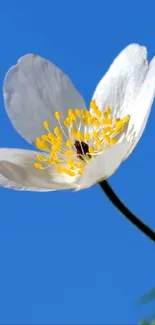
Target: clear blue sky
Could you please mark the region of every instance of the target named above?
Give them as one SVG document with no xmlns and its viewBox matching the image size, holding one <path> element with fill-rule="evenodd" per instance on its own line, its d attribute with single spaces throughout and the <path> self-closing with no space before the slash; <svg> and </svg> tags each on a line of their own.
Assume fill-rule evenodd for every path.
<svg viewBox="0 0 155 325">
<path fill-rule="evenodd" d="M 124 219 L 108 200 L 97 184 L 90 189 L 75 193 L 68 191 L 64 192 L 46 193 L 17 192 L 0 188 L 0 323 L 23 323 L 92 324 L 135 324 L 143 315 L 147 315 L 153 310 L 153 306 L 147 306 L 140 309 L 135 306 L 136 299 L 155 285 L 155 245 Z M 106 1 L 100 0 L 22 0 L 0 0 L 0 7 L 0 86 L 1 90 L 5 73 L 11 65 L 15 64 L 18 58 L 26 53 L 33 52 L 41 55 L 51 60 L 67 73 L 83 96 L 88 104 L 95 86 L 119 51 L 128 44 L 134 42 L 147 46 L 149 54 L 149 60 L 155 53 L 155 5 L 154 1 L 129 0 Z M 155 105 L 154 103 L 147 127 L 140 142 L 131 156 L 109 180 L 115 190 L 129 207 L 146 222 L 155 228 L 155 198 L 154 194 L 155 174 Z M 0 102 L 0 147 L 31 148 L 16 132 L 5 114 L 2 95 L 1 91 Z"/>
</svg>

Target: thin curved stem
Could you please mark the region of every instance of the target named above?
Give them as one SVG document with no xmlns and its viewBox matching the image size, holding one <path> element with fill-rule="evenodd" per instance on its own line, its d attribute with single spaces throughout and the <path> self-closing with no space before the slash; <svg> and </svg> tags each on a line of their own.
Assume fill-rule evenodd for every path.
<svg viewBox="0 0 155 325">
<path fill-rule="evenodd" d="M 114 192 L 111 187 L 106 180 L 99 183 L 99 184 L 105 193 L 118 210 L 133 224 L 150 239 L 155 242 L 155 232 L 144 223 L 135 216 L 124 204 L 118 197 Z"/>
</svg>

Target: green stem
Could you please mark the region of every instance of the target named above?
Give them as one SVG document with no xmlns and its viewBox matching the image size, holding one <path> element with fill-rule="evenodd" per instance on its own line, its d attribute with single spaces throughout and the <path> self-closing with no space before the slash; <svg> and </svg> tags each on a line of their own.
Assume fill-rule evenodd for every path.
<svg viewBox="0 0 155 325">
<path fill-rule="evenodd" d="M 150 239 L 155 242 L 155 232 L 140 220 L 130 211 L 118 197 L 114 192 L 111 187 L 106 180 L 99 183 L 99 184 L 105 193 L 118 210 L 133 224 Z"/>
</svg>

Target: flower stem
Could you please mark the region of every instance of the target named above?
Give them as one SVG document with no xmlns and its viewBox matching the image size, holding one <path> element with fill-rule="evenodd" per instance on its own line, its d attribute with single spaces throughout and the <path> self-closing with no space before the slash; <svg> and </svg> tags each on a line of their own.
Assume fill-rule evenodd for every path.
<svg viewBox="0 0 155 325">
<path fill-rule="evenodd" d="M 144 223 L 135 216 L 124 204 L 118 197 L 114 192 L 111 187 L 106 180 L 99 183 L 99 184 L 105 193 L 111 201 L 126 218 L 132 223 L 149 238 L 153 241 L 155 242 L 155 232 Z"/>
</svg>

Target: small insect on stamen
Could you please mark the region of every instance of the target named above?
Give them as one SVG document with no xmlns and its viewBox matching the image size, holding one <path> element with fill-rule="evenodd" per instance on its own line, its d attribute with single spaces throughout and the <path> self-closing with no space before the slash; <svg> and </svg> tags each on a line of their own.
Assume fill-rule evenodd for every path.
<svg viewBox="0 0 155 325">
<path fill-rule="evenodd" d="M 87 155 L 89 152 L 89 148 L 88 144 L 82 141 L 83 142 L 78 141 L 75 141 L 74 145 L 76 149 L 78 157 L 82 160 L 84 160 L 83 157 L 83 155 Z M 90 157 L 92 156 L 88 155 L 89 158 L 92 158 Z"/>
</svg>

